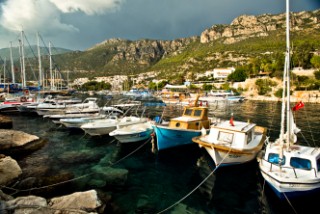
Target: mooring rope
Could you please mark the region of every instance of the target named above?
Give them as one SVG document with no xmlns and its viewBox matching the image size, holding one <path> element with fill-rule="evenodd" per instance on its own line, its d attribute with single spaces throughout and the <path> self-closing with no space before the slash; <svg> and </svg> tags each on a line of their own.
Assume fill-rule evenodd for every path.
<svg viewBox="0 0 320 214">
<path fill-rule="evenodd" d="M 288 203 L 294 212 L 295 213 L 297 214 L 297 212 L 293 206 L 288 198 L 284 192 L 283 194 L 285 197 Z"/>
<path fill-rule="evenodd" d="M 180 203 L 188 197 L 199 188 L 202 184 L 208 180 L 210 176 L 212 176 L 215 171 L 221 166 L 221 163 L 223 163 L 224 159 L 228 156 L 231 150 L 231 147 L 228 152 L 224 157 L 219 164 L 217 164 L 215 169 L 202 181 L 193 189 L 183 197 L 168 207 L 161 211 L 156 214 L 160 214 L 167 211 Z"/>
<path fill-rule="evenodd" d="M 43 189 L 56 186 L 67 183 L 82 179 L 86 177 L 90 176 L 94 174 L 96 174 L 96 172 L 92 172 L 75 178 L 64 181 L 57 183 L 44 186 L 40 187 L 36 187 L 28 189 L 23 189 L 21 190 L 13 188 L 0 185 L 1 189 L 6 189 L 14 191 L 17 191 L 11 195 L 13 195 L 19 192 L 27 192 L 29 191 Z M 150 141 L 150 139 L 148 139 L 142 144 L 134 150 L 127 155 L 123 157 L 115 162 L 110 162 L 110 164 L 108 167 L 114 166 L 115 165 L 127 158 L 136 152 L 140 149 Z"/>
</svg>

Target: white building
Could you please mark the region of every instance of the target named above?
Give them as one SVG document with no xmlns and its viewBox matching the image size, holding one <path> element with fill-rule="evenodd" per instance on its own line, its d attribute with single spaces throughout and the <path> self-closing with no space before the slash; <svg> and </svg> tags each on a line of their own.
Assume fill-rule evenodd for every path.
<svg viewBox="0 0 320 214">
<path fill-rule="evenodd" d="M 229 75 L 235 71 L 235 68 L 233 67 L 229 67 L 231 68 L 215 68 L 213 71 L 213 77 L 214 79 L 218 79 L 225 80 L 227 77 Z"/>
<path fill-rule="evenodd" d="M 213 77 L 215 79 L 220 80 L 218 79 L 224 80 L 226 79 L 228 75 L 235 71 L 235 68 L 233 67 L 229 67 L 231 68 L 216 68 L 212 70 L 206 71 L 204 75 L 201 76 Z"/>
</svg>

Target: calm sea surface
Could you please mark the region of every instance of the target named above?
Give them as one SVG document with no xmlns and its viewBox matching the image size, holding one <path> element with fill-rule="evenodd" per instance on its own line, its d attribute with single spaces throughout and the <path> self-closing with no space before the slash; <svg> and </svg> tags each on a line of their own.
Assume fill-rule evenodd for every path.
<svg viewBox="0 0 320 214">
<path fill-rule="evenodd" d="M 71 131 L 54 124 L 49 120 L 38 116 L 12 115 L 14 124 L 13 129 L 23 131 L 43 138 L 48 140 L 44 147 L 17 161 L 23 169 L 23 178 L 33 179 L 34 186 L 39 186 L 54 182 L 75 178 L 80 178 L 66 184 L 54 186 L 48 189 L 36 192 L 23 192 L 18 195 L 38 194 L 48 197 L 93 189 L 97 189 L 111 199 L 112 207 L 107 207 L 108 213 L 276 213 L 309 213 L 318 207 L 320 195 L 291 202 L 291 206 L 287 201 L 279 201 L 261 177 L 256 161 L 238 166 L 219 168 L 199 188 L 198 186 L 215 168 L 214 164 L 205 151 L 194 145 L 153 153 L 150 142 L 121 145 L 112 137 L 91 137 L 80 131 Z M 268 128 L 268 133 L 271 140 L 279 135 L 280 103 L 271 102 L 246 101 L 239 104 L 227 104 L 222 102 L 217 105 L 211 106 L 211 116 L 228 119 L 233 112 L 234 120 L 251 121 Z M 303 136 L 299 135 L 303 144 L 319 145 L 320 129 L 320 116 L 319 105 L 313 104 L 307 104 L 296 115 L 298 127 L 302 129 Z M 125 184 L 108 184 L 103 177 L 96 176 L 94 172 L 98 168 L 105 170 L 110 164 L 113 168 L 128 169 L 128 176 Z M 151 117 L 161 114 L 163 108 L 148 107 L 147 114 Z"/>
</svg>

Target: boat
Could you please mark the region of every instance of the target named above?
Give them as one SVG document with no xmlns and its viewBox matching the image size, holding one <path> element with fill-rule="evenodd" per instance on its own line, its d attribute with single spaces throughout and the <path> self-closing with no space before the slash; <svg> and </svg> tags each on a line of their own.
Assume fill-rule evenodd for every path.
<svg viewBox="0 0 320 214">
<path fill-rule="evenodd" d="M 69 109 L 70 113 L 78 113 L 82 111 L 82 112 L 87 108 L 95 107 L 98 105 L 96 103 L 98 98 L 90 97 L 84 100 L 84 101 L 79 103 L 79 99 L 54 99 L 50 99 L 38 104 L 37 106 L 30 106 L 30 108 L 34 108 L 38 115 L 42 116 L 47 115 L 61 114 L 66 113 L 64 112 Z M 96 108 L 94 108 L 95 110 L 94 111 L 96 112 Z"/>
<path fill-rule="evenodd" d="M 280 130 L 280 134 L 278 138 L 272 142 L 268 140 L 267 144 L 265 148 L 258 157 L 259 167 L 261 174 L 266 182 L 280 199 L 302 198 L 313 193 L 319 192 L 320 188 L 320 150 L 318 147 L 306 146 L 301 143 L 299 145 L 297 135 L 301 130 L 296 126 L 293 114 L 305 106 L 302 102 L 298 102 L 292 109 L 290 104 L 290 62 L 289 9 L 289 0 L 287 0 L 286 3 L 286 48 L 285 65 L 283 77 L 283 90 L 281 115 Z"/>
<path fill-rule="evenodd" d="M 191 144 L 193 144 L 192 139 L 193 137 L 201 135 L 203 127 L 207 131 L 209 131 L 211 120 L 208 116 L 209 110 L 208 105 L 204 104 L 204 103 L 200 106 L 198 102 L 199 98 L 199 94 L 194 101 L 193 105 L 184 106 L 183 112 L 182 116 L 171 118 L 168 123 L 162 123 L 161 119 L 153 123 L 153 126 L 155 133 L 158 151 L 171 148 Z"/>
<path fill-rule="evenodd" d="M 210 103 L 216 102 L 218 101 L 235 102 L 243 102 L 245 99 L 245 97 L 233 92 L 233 91 L 220 90 L 216 90 L 216 91 L 211 90 L 209 93 L 206 93 L 201 96 L 201 99 L 208 101 Z M 191 94 L 191 96 L 194 96 L 194 94 Z"/>
<path fill-rule="evenodd" d="M 109 133 L 109 135 L 114 137 L 121 143 L 130 143 L 137 142 L 145 140 L 150 139 L 153 132 L 153 128 L 150 122 L 146 120 L 146 122 L 128 125 L 121 127 L 116 127 L 118 128 Z"/>
<path fill-rule="evenodd" d="M 93 121 L 82 125 L 80 127 L 84 132 L 92 136 L 100 136 L 109 134 L 110 132 L 114 130 L 118 127 L 121 127 L 127 125 L 139 123 L 147 121 L 147 118 L 140 117 L 134 116 L 126 116 L 119 118 L 116 116 L 112 116 L 104 119 L 96 120 Z"/>
<path fill-rule="evenodd" d="M 22 105 L 27 105 L 35 103 L 35 101 L 34 97 L 30 96 L 29 95 L 29 91 L 28 93 L 24 93 L 22 96 L 18 96 L 10 98 L 5 98 L 5 100 L 1 103 L 0 104 L 0 113 L 12 113 L 19 112 L 18 107 Z"/>
<path fill-rule="evenodd" d="M 91 115 L 83 117 L 84 116 L 80 117 L 65 118 L 61 118 L 58 122 L 67 128 L 72 129 L 81 129 L 80 126 L 86 123 L 92 122 L 96 120 L 104 119 L 108 116 L 104 114 L 99 114 L 97 115 Z"/>
<path fill-rule="evenodd" d="M 205 149 L 211 157 L 216 165 L 217 166 L 222 166 L 235 165 L 245 163 L 254 160 L 263 147 L 266 137 L 266 128 L 257 125 L 253 123 L 233 120 L 233 115 L 230 120 L 218 120 L 212 125 L 210 129 L 209 134 L 206 134 L 192 138 L 192 141 L 196 143 L 201 147 Z"/>
</svg>

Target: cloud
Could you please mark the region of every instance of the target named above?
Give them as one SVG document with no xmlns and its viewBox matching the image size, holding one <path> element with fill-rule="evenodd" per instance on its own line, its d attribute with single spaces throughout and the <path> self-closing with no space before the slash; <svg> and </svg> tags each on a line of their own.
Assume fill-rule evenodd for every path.
<svg viewBox="0 0 320 214">
<path fill-rule="evenodd" d="M 36 31 L 40 29 L 43 31 L 51 30 L 76 31 L 78 29 L 71 25 L 61 22 L 60 11 L 52 3 L 47 0 L 11 0 L 3 3 L 1 7 L 2 14 L 0 18 L 0 22 L 3 28 L 7 29 L 10 31 L 21 31 L 22 29 L 26 29 L 29 31 Z"/>
<path fill-rule="evenodd" d="M 51 2 L 56 5 L 56 7 L 60 10 L 65 13 L 70 13 L 74 12 L 81 11 L 88 15 L 100 14 L 104 14 L 109 11 L 114 11 L 119 9 L 124 0 L 72 0 L 67 0 L 69 1 L 63 0 L 48 0 Z"/>
<path fill-rule="evenodd" d="M 53 33 L 60 31 L 65 32 L 75 32 L 80 31 L 74 25 L 63 21 L 62 15 L 65 13 L 73 13 L 81 11 L 87 15 L 103 14 L 107 12 L 117 11 L 125 0 L 53 0 L 8 0 L 1 3 L 0 0 L 1 8 L 0 23 L 3 28 L 13 32 L 22 30 L 33 31 L 41 31 L 46 34 Z"/>
</svg>

